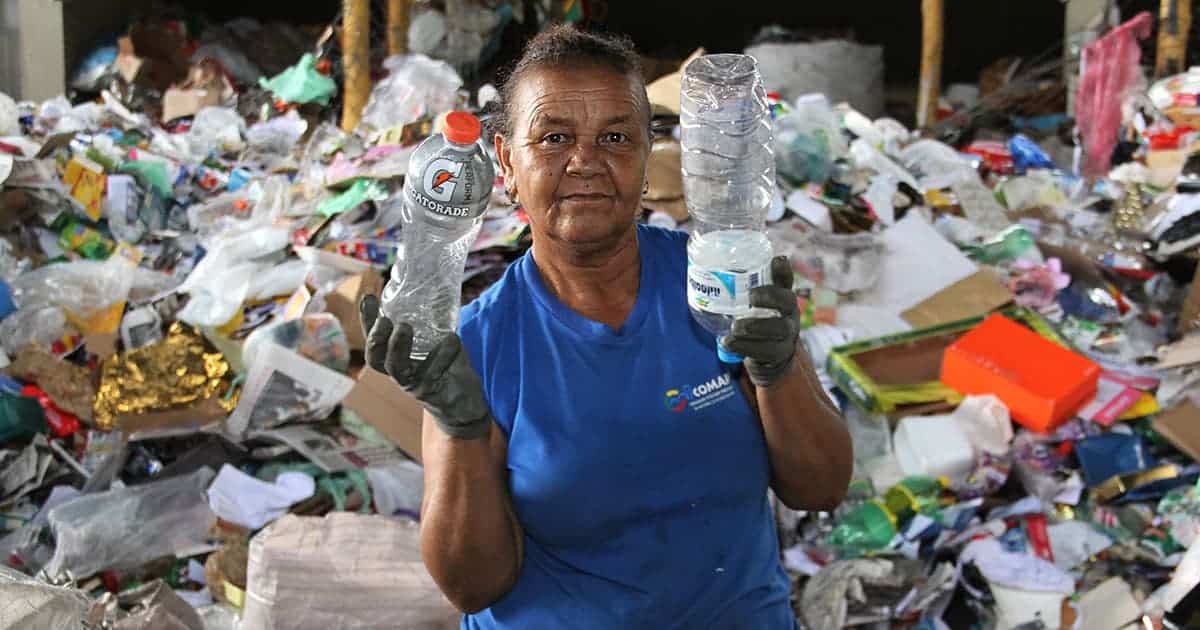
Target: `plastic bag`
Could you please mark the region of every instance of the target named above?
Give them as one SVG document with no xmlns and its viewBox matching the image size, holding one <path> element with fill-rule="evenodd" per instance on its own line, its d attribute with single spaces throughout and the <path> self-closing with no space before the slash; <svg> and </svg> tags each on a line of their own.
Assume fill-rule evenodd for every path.
<svg viewBox="0 0 1200 630">
<path fill-rule="evenodd" d="M 1121 107 L 1126 93 L 1136 85 L 1140 77 L 1139 63 L 1141 55 L 1138 40 L 1147 38 L 1151 33 L 1154 21 L 1149 12 L 1141 12 L 1132 19 L 1109 32 L 1083 49 L 1083 71 L 1075 103 L 1075 116 L 1086 156 L 1079 174 L 1090 177 L 1103 176 L 1109 171 L 1113 150 L 1118 142 L 1118 129 L 1121 123 Z"/>
<path fill-rule="evenodd" d="M 61 307 L 76 326 L 84 332 L 106 332 L 115 330 L 120 320 L 120 309 L 128 297 L 133 280 L 135 265 L 122 256 L 113 256 L 103 262 L 86 260 L 50 265 L 36 269 L 21 276 L 14 285 L 14 294 L 20 306 L 53 305 Z"/>
<path fill-rule="evenodd" d="M 48 518 L 56 543 L 55 554 L 45 569 L 50 576 L 70 575 L 80 577 L 91 575 L 105 569 L 135 568 L 152 560 L 204 544 L 208 541 L 208 531 L 215 519 L 205 498 L 205 490 L 215 475 L 211 468 L 203 467 L 188 475 L 79 497 L 52 509 Z"/>
<path fill-rule="evenodd" d="M 238 313 L 249 292 L 254 277 L 269 267 L 266 263 L 255 262 L 255 259 L 271 254 L 288 246 L 290 233 L 286 228 L 262 227 L 234 236 L 223 236 L 215 240 L 211 248 L 179 288 L 180 292 L 191 294 L 191 298 L 179 315 L 180 320 L 198 326 L 218 327 L 228 322 Z"/>
<path fill-rule="evenodd" d="M 11 97 L 4 93 L 0 93 L 0 136 L 6 136 L 17 135 L 21 133 L 21 129 L 19 119 L 20 113 L 15 101 Z"/>
<path fill-rule="evenodd" d="M 360 125 L 369 132 L 381 131 L 407 124 L 426 116 L 431 116 L 454 108 L 457 100 L 457 93 L 463 82 L 453 68 L 445 62 L 432 59 L 422 54 L 389 57 L 384 64 L 390 74 L 375 85 L 363 113 Z"/>
<path fill-rule="evenodd" d="M 257 123 L 251 126 L 246 133 L 247 142 L 252 149 L 263 153 L 285 155 L 290 154 L 308 129 L 308 123 L 297 114 L 295 110 L 290 110 L 285 116 L 277 117 L 265 122 Z"/>
<path fill-rule="evenodd" d="M 407 515 L 415 518 L 419 515 L 423 498 L 423 467 L 411 461 L 402 461 L 385 466 L 368 467 L 365 471 L 370 484 L 377 511 L 381 514 L 387 516 Z"/>
<path fill-rule="evenodd" d="M 930 139 L 921 139 L 907 146 L 898 153 L 898 159 L 905 168 L 917 176 L 920 185 L 918 190 L 941 190 L 949 187 L 958 180 L 973 177 L 974 173 L 972 166 L 953 148 L 939 141 Z"/>
<path fill-rule="evenodd" d="M 337 90 L 337 84 L 330 78 L 316 71 L 316 60 L 313 54 L 307 53 L 293 66 L 271 79 L 259 78 L 259 86 L 269 91 L 279 100 L 289 103 L 307 104 L 315 102 L 323 106 L 329 105 L 330 100 Z"/>
<path fill-rule="evenodd" d="M 21 349 L 28 345 L 33 344 L 49 347 L 67 333 L 68 325 L 64 312 L 58 306 L 42 305 L 22 309 L 0 321 L 0 349 L 10 355 L 14 355 Z"/>
<path fill-rule="evenodd" d="M 777 174 L 793 185 L 799 185 L 805 182 L 824 182 L 831 174 L 834 161 L 846 154 L 847 147 L 841 132 L 838 117 L 823 95 L 808 95 L 798 99 L 795 108 L 786 116 L 776 119 L 774 125 L 774 139 Z"/>
<path fill-rule="evenodd" d="M 245 121 L 235 110 L 222 107 L 206 107 L 198 112 L 195 116 L 188 134 L 193 157 L 202 159 L 212 153 L 235 153 L 240 151 L 246 146 L 242 138 L 245 133 Z"/>
</svg>

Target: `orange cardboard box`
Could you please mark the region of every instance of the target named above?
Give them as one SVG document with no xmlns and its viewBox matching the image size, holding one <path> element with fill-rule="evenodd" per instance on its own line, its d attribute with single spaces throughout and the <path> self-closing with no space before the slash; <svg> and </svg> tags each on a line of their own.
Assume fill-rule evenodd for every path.
<svg viewBox="0 0 1200 630">
<path fill-rule="evenodd" d="M 1039 335 L 1002 315 L 994 314 L 973 330 L 948 347 L 943 356 L 941 379 L 944 384 L 965 394 L 995 394 L 1007 405 L 1014 420 L 1026 427 L 1037 432 L 1050 432 L 1069 419 L 1084 404 L 1093 398 L 1097 390 L 1100 367 L 1088 359 Z"/>
</svg>

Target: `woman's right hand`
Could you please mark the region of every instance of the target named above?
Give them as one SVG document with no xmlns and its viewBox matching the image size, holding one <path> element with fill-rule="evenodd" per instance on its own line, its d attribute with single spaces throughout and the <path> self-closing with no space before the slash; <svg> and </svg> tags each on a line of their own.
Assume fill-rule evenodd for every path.
<svg viewBox="0 0 1200 630">
<path fill-rule="evenodd" d="M 366 339 L 366 363 L 373 369 L 389 375 L 402 387 L 413 395 L 433 417 L 440 429 L 452 437 L 462 439 L 478 439 L 486 436 L 493 421 L 483 393 L 479 377 L 473 368 L 458 336 L 452 333 L 436 344 L 424 361 L 413 360 L 410 356 L 413 343 L 413 327 L 406 322 L 394 323 L 380 311 L 378 297 L 368 294 L 359 303 L 360 317 Z"/>
</svg>

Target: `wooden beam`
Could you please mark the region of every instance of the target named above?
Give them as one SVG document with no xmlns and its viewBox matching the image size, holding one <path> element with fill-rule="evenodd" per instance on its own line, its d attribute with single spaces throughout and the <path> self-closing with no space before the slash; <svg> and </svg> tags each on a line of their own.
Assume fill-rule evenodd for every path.
<svg viewBox="0 0 1200 630">
<path fill-rule="evenodd" d="M 343 108 L 341 126 L 344 131 L 352 131 L 359 123 L 371 90 L 370 69 L 370 0 L 343 0 L 343 59 L 344 75 Z"/>
<path fill-rule="evenodd" d="M 923 128 L 933 125 L 936 121 L 937 104 L 940 96 L 944 34 L 944 0 L 922 0 L 922 48 L 917 111 L 917 126 Z"/>
<path fill-rule="evenodd" d="M 1187 45 L 1192 23 L 1192 0 L 1161 0 L 1160 9 L 1155 72 L 1155 77 L 1160 78 L 1181 73 L 1186 71 Z"/>
<path fill-rule="evenodd" d="M 389 56 L 406 54 L 408 51 L 407 33 L 410 23 L 411 0 L 388 0 L 387 7 L 387 39 Z"/>
</svg>

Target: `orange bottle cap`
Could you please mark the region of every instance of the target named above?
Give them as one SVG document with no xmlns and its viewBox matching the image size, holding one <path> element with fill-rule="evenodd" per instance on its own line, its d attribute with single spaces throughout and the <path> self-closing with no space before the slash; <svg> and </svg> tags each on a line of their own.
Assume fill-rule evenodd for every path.
<svg viewBox="0 0 1200 630">
<path fill-rule="evenodd" d="M 469 112 L 459 111 L 454 111 L 447 114 L 443 130 L 444 137 L 449 141 L 456 144 L 473 144 L 481 137 L 481 121 Z"/>
</svg>

